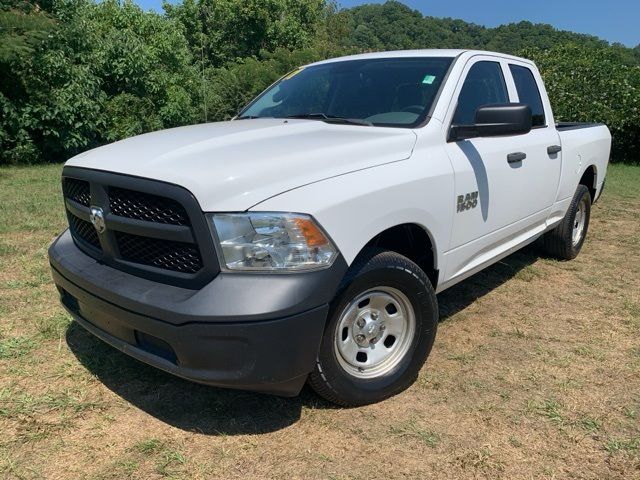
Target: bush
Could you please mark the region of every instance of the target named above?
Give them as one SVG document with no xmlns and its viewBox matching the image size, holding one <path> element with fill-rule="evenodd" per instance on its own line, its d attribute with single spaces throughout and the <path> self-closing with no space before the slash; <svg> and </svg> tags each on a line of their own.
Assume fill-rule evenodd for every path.
<svg viewBox="0 0 640 480">
<path fill-rule="evenodd" d="M 0 58 L 2 77 L 0 104 L 3 114 L 0 124 L 0 163 L 28 163 L 62 161 L 83 150 L 130 135 L 194 122 L 197 118 L 197 95 L 198 75 L 180 24 L 155 13 L 145 12 L 131 2 L 120 3 L 115 0 L 93 3 L 86 0 L 62 0 L 53 4 L 48 15 L 35 10 L 28 14 L 15 10 L 3 13 L 17 17 L 16 28 L 7 31 L 9 36 L 17 38 Z M 48 21 L 24 22 L 23 16 L 41 16 Z M 22 25 L 33 25 L 34 32 L 26 33 Z M 47 35 L 41 35 L 46 26 Z"/>
<path fill-rule="evenodd" d="M 175 5 L 167 2 L 164 6 L 169 18 L 177 20 L 183 25 L 190 44 L 199 57 L 204 59 L 207 66 L 221 67 L 228 62 L 242 58 L 258 56 L 262 50 L 273 51 L 279 48 L 291 50 L 303 48 L 312 43 L 318 33 L 325 7 L 325 0 L 185 0 Z"/>
</svg>

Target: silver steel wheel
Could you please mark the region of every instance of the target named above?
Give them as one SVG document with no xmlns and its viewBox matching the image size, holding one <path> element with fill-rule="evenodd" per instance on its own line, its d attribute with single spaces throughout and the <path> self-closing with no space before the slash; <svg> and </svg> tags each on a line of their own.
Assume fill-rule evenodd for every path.
<svg viewBox="0 0 640 480">
<path fill-rule="evenodd" d="M 574 221 L 572 235 L 572 243 L 574 247 L 578 245 L 581 241 L 583 239 L 586 222 L 587 212 L 587 198 L 583 197 L 578 205 L 575 216 Z"/>
<path fill-rule="evenodd" d="M 381 286 L 363 292 L 351 301 L 342 312 L 334 334 L 336 355 L 340 365 L 346 372 L 355 377 L 368 379 L 382 376 L 394 369 L 402 360 L 408 352 L 415 334 L 416 322 L 414 310 L 407 296 L 397 289 L 385 286 Z"/>
</svg>

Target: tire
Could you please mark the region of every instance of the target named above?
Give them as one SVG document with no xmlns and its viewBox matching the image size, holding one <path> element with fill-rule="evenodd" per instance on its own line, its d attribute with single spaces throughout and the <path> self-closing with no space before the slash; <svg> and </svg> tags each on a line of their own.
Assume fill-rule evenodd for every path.
<svg viewBox="0 0 640 480">
<path fill-rule="evenodd" d="M 394 252 L 377 249 L 371 249 L 363 254 L 348 271 L 340 289 L 330 307 L 328 319 L 319 351 L 315 368 L 307 381 L 318 394 L 331 402 L 346 407 L 359 406 L 378 402 L 405 390 L 413 383 L 430 352 L 436 335 L 439 316 L 435 292 L 425 273 L 411 260 Z"/>
<path fill-rule="evenodd" d="M 568 210 L 563 220 L 552 230 L 546 233 L 543 237 L 543 244 L 545 249 L 551 256 L 561 260 L 572 260 L 578 255 L 584 243 L 588 229 L 589 224 L 592 201 L 590 193 L 587 187 L 579 184 Z"/>
</svg>

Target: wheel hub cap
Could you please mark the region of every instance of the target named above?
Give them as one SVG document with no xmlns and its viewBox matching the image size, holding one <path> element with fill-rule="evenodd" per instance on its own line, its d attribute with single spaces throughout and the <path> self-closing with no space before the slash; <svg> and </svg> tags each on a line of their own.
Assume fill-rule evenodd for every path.
<svg viewBox="0 0 640 480">
<path fill-rule="evenodd" d="M 359 378 L 372 378 L 386 374 L 400 363 L 410 348 L 415 332 L 415 315 L 410 300 L 400 291 L 391 287 L 379 287 L 365 291 L 354 298 L 343 310 L 335 332 L 335 344 L 338 361 L 342 368 L 350 374 Z"/>
</svg>

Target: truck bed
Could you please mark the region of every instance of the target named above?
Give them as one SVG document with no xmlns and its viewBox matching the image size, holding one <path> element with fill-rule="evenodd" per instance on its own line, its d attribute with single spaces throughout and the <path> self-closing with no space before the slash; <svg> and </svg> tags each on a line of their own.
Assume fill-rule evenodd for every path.
<svg viewBox="0 0 640 480">
<path fill-rule="evenodd" d="M 611 137 L 608 129 L 605 125 L 596 123 L 559 123 L 557 127 L 562 147 L 562 169 L 558 200 L 569 198 L 574 194 L 576 186 L 588 165 L 593 165 L 595 169 L 594 182 L 593 188 L 599 191 L 606 174 L 611 145 Z"/>
</svg>

